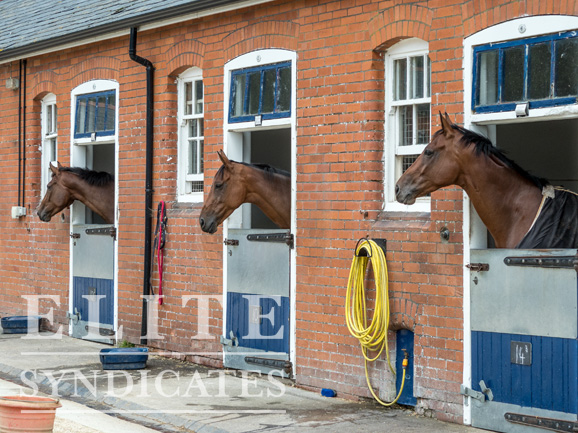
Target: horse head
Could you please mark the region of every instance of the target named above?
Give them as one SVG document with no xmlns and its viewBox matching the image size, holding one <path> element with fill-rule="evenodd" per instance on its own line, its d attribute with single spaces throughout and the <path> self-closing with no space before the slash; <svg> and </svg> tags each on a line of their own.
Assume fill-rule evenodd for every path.
<svg viewBox="0 0 578 433">
<path fill-rule="evenodd" d="M 464 146 L 460 146 L 461 134 L 454 127 L 446 112 L 445 117 L 440 114 L 442 129 L 435 133 L 430 142 L 412 165 L 405 171 L 396 184 L 395 191 L 397 201 L 407 205 L 413 204 L 418 197 L 424 196 L 440 188 L 458 183 L 458 179 L 461 171 L 460 166 L 460 153 L 463 152 Z"/>
<path fill-rule="evenodd" d="M 211 234 L 216 232 L 219 225 L 236 209 L 245 201 L 246 195 L 246 191 L 239 172 L 243 166 L 229 160 L 222 150 L 217 152 L 218 155 L 223 164 L 217 172 L 213 181 L 212 186 L 201 212 L 199 219 L 200 226 L 203 231 Z"/>
<path fill-rule="evenodd" d="M 50 169 L 52 173 L 52 180 L 48 183 L 45 195 L 37 209 L 37 214 L 40 219 L 45 222 L 49 222 L 53 216 L 71 205 L 75 199 L 71 191 L 63 184 L 61 170 L 62 166 L 59 162 L 57 168 L 50 164 Z"/>
</svg>

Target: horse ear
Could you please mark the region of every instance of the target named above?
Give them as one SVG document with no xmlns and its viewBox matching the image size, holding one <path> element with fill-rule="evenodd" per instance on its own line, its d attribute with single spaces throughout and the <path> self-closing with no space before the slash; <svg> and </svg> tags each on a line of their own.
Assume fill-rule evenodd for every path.
<svg viewBox="0 0 578 433">
<path fill-rule="evenodd" d="M 446 112 L 444 117 L 440 110 L 439 114 L 442 127 L 443 134 L 448 138 L 454 135 L 454 131 L 452 127 L 452 123 L 447 113 Z"/>
<path fill-rule="evenodd" d="M 50 161 L 49 166 L 49 167 L 51 171 L 54 175 L 58 174 L 60 167 L 61 167 L 59 162 L 58 164 L 58 168 L 56 168 Z"/>
<path fill-rule="evenodd" d="M 221 151 L 217 151 L 219 158 L 226 167 L 230 167 L 231 163 L 231 162 L 224 153 L 223 150 L 219 150 Z"/>
</svg>

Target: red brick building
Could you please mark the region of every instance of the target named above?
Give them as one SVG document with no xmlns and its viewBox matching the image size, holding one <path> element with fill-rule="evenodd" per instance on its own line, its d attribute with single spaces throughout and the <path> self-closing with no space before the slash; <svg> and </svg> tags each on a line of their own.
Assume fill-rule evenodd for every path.
<svg viewBox="0 0 578 433">
<path fill-rule="evenodd" d="M 491 60 L 474 69 L 475 47 L 565 33 L 578 29 L 578 5 L 573 1 L 432 1 L 314 0 L 182 1 L 164 2 L 162 6 L 115 6 L 110 2 L 85 2 L 70 15 L 46 5 L 34 5 L 35 11 L 11 7 L 17 0 L 0 3 L 5 32 L 0 38 L 0 161 L 2 173 L 0 215 L 0 314 L 26 314 L 26 295 L 51 295 L 40 300 L 40 314 L 53 310 L 52 328 L 74 334 L 76 296 L 88 293 L 76 288 L 77 278 L 110 279 L 111 310 L 101 324 L 119 338 L 139 344 L 142 330 L 145 240 L 147 69 L 129 57 L 130 29 L 136 28 L 135 52 L 154 66 L 153 86 L 154 120 L 152 143 L 152 229 L 156 222 L 156 205 L 166 201 L 168 224 L 164 253 L 163 304 L 158 307 L 158 335 L 147 340 L 149 347 L 180 353 L 188 360 L 211 366 L 236 365 L 225 356 L 232 337 L 227 320 L 234 320 L 235 247 L 222 244 L 234 230 L 271 228 L 247 211 L 234 217 L 213 236 L 200 231 L 198 217 L 220 163 L 216 152 L 223 148 L 230 159 L 272 163 L 292 173 L 292 226 L 295 247 L 284 250 L 282 274 L 287 286 L 275 305 L 286 312 L 283 345 L 296 385 L 312 389 L 333 388 L 342 396 L 369 396 L 359 346 L 345 325 L 345 291 L 355 244 L 363 237 L 386 239 L 391 301 L 390 349 L 395 358 L 395 331 L 406 329 L 414 334 L 412 393 L 420 412 L 458 423 L 471 423 L 471 409 L 460 393 L 460 385 L 472 386 L 468 263 L 471 248 L 485 248 L 485 233 L 473 216 L 468 199 L 459 188 L 445 188 L 407 208 L 394 201 L 394 182 L 439 128 L 438 112 L 448 112 L 455 122 L 483 132 L 501 144 L 533 127 L 519 123 L 514 111 L 476 97 L 481 91 L 489 99 L 505 85 L 481 74 L 491 70 Z M 48 163 L 55 162 L 109 171 L 115 175 L 116 239 L 109 237 L 106 278 L 91 262 L 100 248 L 70 237 L 71 232 L 99 221 L 77 203 L 47 223 L 34 214 L 49 180 Z M 574 101 L 530 107 L 530 119 L 562 122 L 572 135 L 578 111 Z M 372 382 L 384 400 L 393 398 L 395 380 L 383 359 L 370 368 Z M 267 93 L 251 80 L 276 80 L 269 91 L 276 107 L 265 109 Z M 39 17 L 39 8 L 58 21 L 46 26 Z M 159 282 L 156 261 L 152 268 L 152 286 L 156 294 Z M 442 229 L 450 231 L 448 240 L 439 235 Z M 26 216 L 12 215 L 24 207 Z"/>
</svg>

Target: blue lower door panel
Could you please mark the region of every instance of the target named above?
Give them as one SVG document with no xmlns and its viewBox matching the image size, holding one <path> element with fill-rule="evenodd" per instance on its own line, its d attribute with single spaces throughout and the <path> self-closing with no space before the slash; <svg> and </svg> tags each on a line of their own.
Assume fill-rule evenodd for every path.
<svg viewBox="0 0 578 433">
<path fill-rule="evenodd" d="M 237 339 L 240 347 L 276 352 L 289 353 L 289 316 L 290 306 L 288 297 L 279 296 L 256 295 L 244 293 L 228 292 L 227 297 L 227 328 L 226 335 L 228 339 L 232 332 Z"/>
<path fill-rule="evenodd" d="M 89 307 L 94 303 L 98 301 L 98 306 L 92 305 L 93 311 L 98 311 L 98 323 L 103 324 L 113 325 L 114 321 L 114 280 L 108 279 L 81 277 L 75 276 L 73 283 L 73 310 L 80 312 L 82 321 L 96 321 L 97 317 L 89 317 Z M 95 299 L 90 295 L 97 295 Z"/>
<path fill-rule="evenodd" d="M 476 331 L 472 331 L 472 381 L 473 389 L 481 391 L 479 384 L 482 379 L 494 395 L 494 401 L 522 406 L 576 414 L 578 407 L 578 345 L 576 339 L 558 338 Z"/>
</svg>

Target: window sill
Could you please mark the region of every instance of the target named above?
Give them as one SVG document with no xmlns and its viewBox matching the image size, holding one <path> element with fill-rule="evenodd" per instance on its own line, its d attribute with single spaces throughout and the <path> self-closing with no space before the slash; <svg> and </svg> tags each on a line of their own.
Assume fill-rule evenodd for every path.
<svg viewBox="0 0 578 433">
<path fill-rule="evenodd" d="M 431 212 L 406 212 L 382 211 L 378 216 L 373 228 L 375 230 L 428 230 L 431 224 Z"/>
</svg>

